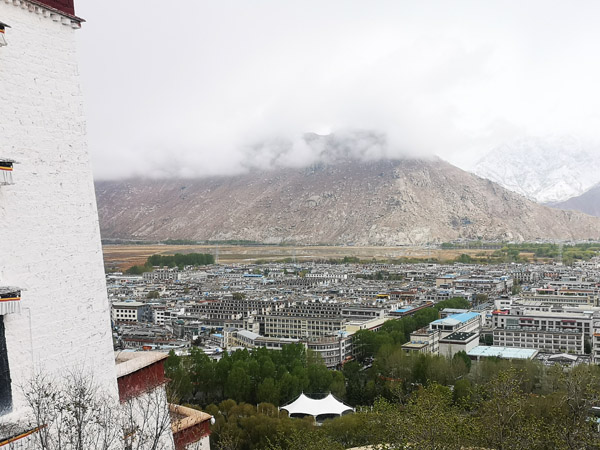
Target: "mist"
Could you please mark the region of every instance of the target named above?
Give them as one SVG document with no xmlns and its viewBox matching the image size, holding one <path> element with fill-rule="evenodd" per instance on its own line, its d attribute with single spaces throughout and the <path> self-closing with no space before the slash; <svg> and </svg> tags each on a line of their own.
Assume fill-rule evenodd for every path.
<svg viewBox="0 0 600 450">
<path fill-rule="evenodd" d="M 366 159 L 437 156 L 465 168 L 487 152 L 514 140 L 551 135 L 566 135 L 596 141 L 599 137 L 598 118 L 600 62 L 595 56 L 600 30 L 595 23 L 600 4 L 588 0 L 572 4 L 551 1 L 511 2 L 375 2 L 341 1 L 319 2 L 236 1 L 214 2 L 183 0 L 175 4 L 151 0 L 105 1 L 77 0 L 77 14 L 88 20 L 77 34 L 90 149 L 96 179 L 114 179 L 130 177 L 199 177 L 281 167 L 299 167 L 344 156 Z M 310 140 L 311 133 L 332 138 Z"/>
</svg>

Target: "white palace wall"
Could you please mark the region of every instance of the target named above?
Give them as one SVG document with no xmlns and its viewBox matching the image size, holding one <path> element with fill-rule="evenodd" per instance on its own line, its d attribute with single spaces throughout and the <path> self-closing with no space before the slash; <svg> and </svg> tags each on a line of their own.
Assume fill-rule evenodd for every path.
<svg viewBox="0 0 600 450">
<path fill-rule="evenodd" d="M 17 160 L 13 173 L 14 185 L 0 187 L 0 286 L 16 286 L 22 288 L 21 312 L 4 315 L 13 400 L 13 413 L 0 417 L 0 421 L 18 420 L 25 410 L 24 400 L 19 388 L 36 372 L 61 377 L 74 370 L 93 374 L 94 380 L 116 396 L 117 390 L 110 323 L 94 187 L 87 145 L 82 95 L 80 86 L 75 42 L 76 22 L 26 1 L 0 0 L 0 21 L 12 26 L 6 30 L 7 47 L 0 47 L 0 156 Z"/>
</svg>

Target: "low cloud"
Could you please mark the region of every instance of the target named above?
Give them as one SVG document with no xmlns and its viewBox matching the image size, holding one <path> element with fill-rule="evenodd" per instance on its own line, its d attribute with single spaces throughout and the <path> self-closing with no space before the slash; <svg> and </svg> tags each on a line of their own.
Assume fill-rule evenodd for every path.
<svg viewBox="0 0 600 450">
<path fill-rule="evenodd" d="M 191 177 L 241 173 L 247 170 L 302 166 L 348 156 L 363 159 L 438 156 L 466 167 L 486 152 L 518 138 L 555 134 L 598 139 L 598 119 L 600 60 L 594 57 L 600 32 L 595 23 L 600 4 L 583 1 L 576 8 L 559 1 L 505 2 L 500 8 L 494 3 L 469 1 L 410 4 L 403 2 L 376 2 L 367 6 L 361 1 L 304 2 L 179 2 L 169 20 L 164 19 L 165 4 L 156 0 L 107 1 L 80 0 L 78 12 L 88 21 L 78 33 L 83 85 L 86 101 L 90 144 L 96 178 L 153 177 Z"/>
</svg>

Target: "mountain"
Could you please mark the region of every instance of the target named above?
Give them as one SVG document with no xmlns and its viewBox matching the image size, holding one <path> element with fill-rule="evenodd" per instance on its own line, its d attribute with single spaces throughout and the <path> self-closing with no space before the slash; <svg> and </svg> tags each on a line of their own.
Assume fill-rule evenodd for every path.
<svg viewBox="0 0 600 450">
<path fill-rule="evenodd" d="M 393 160 L 363 161 L 356 159 L 344 159 L 336 163 L 318 164 L 302 169 L 281 168 L 268 171 L 254 171 L 243 175 L 193 179 L 98 181 L 96 188 L 102 238 L 227 240 L 236 239 L 272 243 L 391 245 L 449 241 L 459 238 L 496 240 L 573 239 L 600 238 L 600 220 L 575 212 L 554 210 L 532 202 L 491 182 L 459 169 L 441 160 Z"/>
<path fill-rule="evenodd" d="M 539 139 L 530 138 L 518 140 L 494 149 L 478 161 L 470 170 L 478 175 L 496 182 L 509 189 L 541 203 L 560 202 L 581 194 L 596 184 L 600 182 L 600 174 L 597 169 L 600 165 L 600 150 L 570 137 Z"/>
<path fill-rule="evenodd" d="M 553 203 L 547 205 L 564 210 L 573 210 L 583 212 L 590 215 L 600 217 L 600 184 L 596 185 L 584 193 L 576 197 L 571 198 L 563 202 Z"/>
</svg>

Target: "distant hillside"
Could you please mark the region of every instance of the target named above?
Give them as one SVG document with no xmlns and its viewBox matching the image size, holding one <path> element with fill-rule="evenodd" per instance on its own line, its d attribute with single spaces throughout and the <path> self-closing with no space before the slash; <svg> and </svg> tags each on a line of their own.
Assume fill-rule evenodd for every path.
<svg viewBox="0 0 600 450">
<path fill-rule="evenodd" d="M 494 149 L 480 159 L 471 170 L 478 175 L 496 182 L 509 189 L 541 203 L 560 202 L 581 194 L 600 182 L 600 175 L 597 169 L 600 165 L 600 153 L 596 147 L 585 144 L 572 137 L 537 139 L 531 138 L 519 140 Z"/>
<path fill-rule="evenodd" d="M 256 172 L 234 177 L 218 177 L 190 180 L 138 180 L 97 182 L 96 186 L 102 238 L 230 240 L 237 239 L 271 243 L 392 245 L 450 241 L 458 238 L 515 240 L 600 238 L 600 220 L 578 213 L 555 210 L 536 204 L 493 183 L 461 170 L 441 160 L 392 160 L 372 162 L 348 160 L 336 164 L 315 166 L 303 169 L 281 169 L 268 172 Z"/>
<path fill-rule="evenodd" d="M 573 210 L 583 212 L 590 215 L 600 217 L 600 184 L 598 184 L 581 195 L 569 199 L 563 202 L 548 204 L 550 206 L 564 210 Z"/>
</svg>

